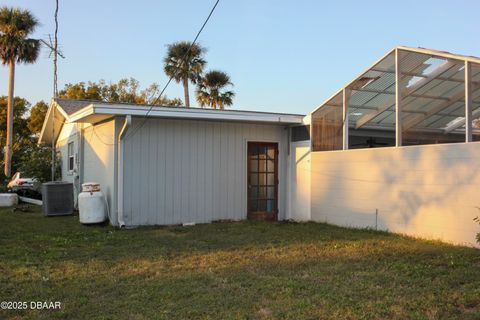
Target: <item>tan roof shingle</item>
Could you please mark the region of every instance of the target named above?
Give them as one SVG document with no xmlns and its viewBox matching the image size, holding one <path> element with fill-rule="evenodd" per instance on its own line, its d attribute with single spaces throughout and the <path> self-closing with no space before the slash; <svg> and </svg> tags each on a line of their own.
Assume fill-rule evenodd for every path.
<svg viewBox="0 0 480 320">
<path fill-rule="evenodd" d="M 65 99 L 60 99 L 58 98 L 54 101 L 69 115 L 70 115 L 83 108 L 96 102 L 98 103 L 98 101 L 90 100 Z"/>
</svg>

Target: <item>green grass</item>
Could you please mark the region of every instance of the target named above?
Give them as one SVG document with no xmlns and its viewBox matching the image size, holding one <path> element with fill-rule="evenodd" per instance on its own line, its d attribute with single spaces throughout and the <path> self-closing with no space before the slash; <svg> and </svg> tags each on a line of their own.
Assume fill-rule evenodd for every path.
<svg viewBox="0 0 480 320">
<path fill-rule="evenodd" d="M 480 250 L 366 230 L 355 230 L 314 223 L 301 224 L 248 222 L 218 223 L 188 227 L 164 227 L 118 230 L 111 227 L 92 226 L 88 227 L 79 224 L 77 216 L 45 218 L 31 206 L 28 212 L 0 209 L 0 301 L 62 301 L 61 311 L 0 311 L 0 319 L 406 319 L 480 319 Z"/>
</svg>

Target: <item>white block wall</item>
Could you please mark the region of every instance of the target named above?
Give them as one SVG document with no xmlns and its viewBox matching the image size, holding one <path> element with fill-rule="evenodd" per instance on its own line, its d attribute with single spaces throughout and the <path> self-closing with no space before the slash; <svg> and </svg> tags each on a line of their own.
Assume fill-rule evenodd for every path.
<svg viewBox="0 0 480 320">
<path fill-rule="evenodd" d="M 313 221 L 326 222 L 342 226 L 365 227 L 375 227 L 375 212 L 378 208 L 378 228 L 419 237 L 444 240 L 448 242 L 478 246 L 475 240 L 476 233 L 480 231 L 480 226 L 471 219 L 480 215 L 480 183 L 480 142 L 466 144 L 452 144 L 352 150 L 327 152 L 312 152 L 311 159 L 312 206 L 311 217 Z"/>
</svg>

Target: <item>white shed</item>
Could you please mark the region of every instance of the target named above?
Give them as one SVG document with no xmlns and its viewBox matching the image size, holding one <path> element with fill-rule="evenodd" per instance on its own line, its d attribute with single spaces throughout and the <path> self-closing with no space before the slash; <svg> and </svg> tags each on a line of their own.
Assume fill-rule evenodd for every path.
<svg viewBox="0 0 480 320">
<path fill-rule="evenodd" d="M 263 219 L 268 220 L 281 220 L 288 217 L 287 185 L 290 137 L 293 126 L 305 131 L 303 124 L 304 115 L 241 111 L 170 107 L 153 107 L 129 104 L 114 104 L 92 101 L 57 99 L 51 102 L 39 141 L 50 144 L 53 138 L 62 158 L 62 180 L 74 182 L 75 199 L 83 182 L 92 181 L 100 183 L 109 203 L 110 221 L 113 225 L 135 226 L 140 225 L 164 225 L 186 223 L 203 223 L 219 220 Z M 309 140 L 308 133 L 302 139 Z"/>
</svg>

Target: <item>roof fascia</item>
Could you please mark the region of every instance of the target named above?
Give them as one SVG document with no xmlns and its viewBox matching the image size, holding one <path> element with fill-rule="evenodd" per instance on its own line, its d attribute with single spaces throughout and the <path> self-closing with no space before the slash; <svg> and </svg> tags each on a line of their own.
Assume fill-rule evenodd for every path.
<svg viewBox="0 0 480 320">
<path fill-rule="evenodd" d="M 51 120 L 51 125 L 53 126 L 55 125 L 55 121 L 53 113 L 53 109 L 56 108 L 56 110 L 58 110 L 64 121 L 68 118 L 68 116 L 62 108 L 56 103 L 54 99 L 53 98 L 50 102 L 49 107 L 46 114 L 38 140 L 39 145 L 40 144 L 44 142 L 44 137 L 46 130 L 51 127 L 49 126 L 48 125 Z M 55 136 L 51 138 L 55 140 Z"/>
<path fill-rule="evenodd" d="M 93 104 L 89 104 L 91 105 L 86 106 L 70 115 L 68 118 L 68 122 L 70 123 L 72 122 L 76 122 L 87 116 L 91 115 L 95 113 L 95 109 Z"/>
<path fill-rule="evenodd" d="M 302 123 L 304 115 L 281 114 L 237 112 L 237 113 L 217 111 L 209 112 L 205 110 L 185 109 L 167 109 L 153 108 L 148 115 L 150 117 L 176 118 L 189 119 L 219 120 L 247 121 L 254 122 L 260 122 L 298 124 Z M 81 119 L 93 114 L 124 115 L 140 116 L 145 117 L 147 112 L 146 108 L 139 108 L 134 106 L 102 105 L 93 105 L 93 104 L 78 111 L 70 116 L 69 122 L 73 122 L 80 121 Z"/>
</svg>

